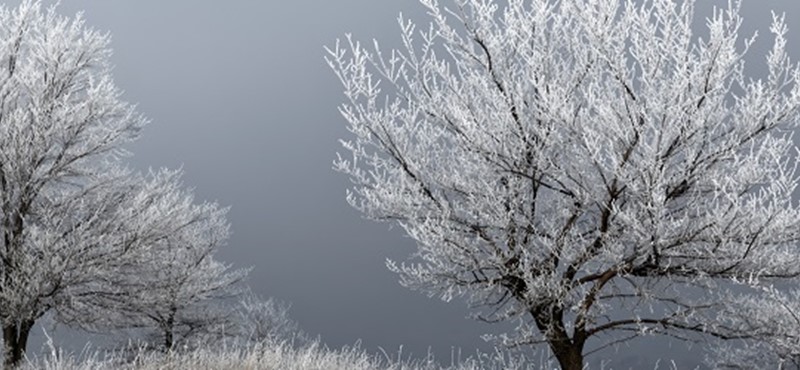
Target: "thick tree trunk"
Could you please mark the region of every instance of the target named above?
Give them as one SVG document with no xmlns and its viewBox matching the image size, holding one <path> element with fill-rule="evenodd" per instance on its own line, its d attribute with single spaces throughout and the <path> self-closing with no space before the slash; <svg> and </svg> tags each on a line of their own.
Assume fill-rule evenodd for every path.
<svg viewBox="0 0 800 370">
<path fill-rule="evenodd" d="M 555 343 L 551 342 L 550 347 L 554 354 L 562 370 L 582 370 L 584 366 L 583 359 L 582 346 L 578 346 L 571 343 Z"/>
<path fill-rule="evenodd" d="M 574 337 L 570 337 L 563 323 L 563 311 L 557 307 L 552 306 L 530 311 L 541 333 L 545 334 L 550 348 L 559 363 L 562 370 L 582 370 L 584 366 L 583 349 L 586 339 L 584 335 L 578 335 Z"/>
<path fill-rule="evenodd" d="M 30 331 L 34 324 L 34 320 L 23 320 L 25 321 L 3 326 L 4 352 L 4 370 L 10 370 L 14 369 L 21 363 L 24 358 L 26 350 L 27 342 Z"/>
</svg>

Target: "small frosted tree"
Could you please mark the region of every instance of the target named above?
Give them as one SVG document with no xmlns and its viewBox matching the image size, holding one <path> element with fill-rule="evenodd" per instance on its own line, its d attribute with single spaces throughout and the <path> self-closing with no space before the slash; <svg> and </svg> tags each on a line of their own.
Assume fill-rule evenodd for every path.
<svg viewBox="0 0 800 370">
<path fill-rule="evenodd" d="M 405 286 L 448 300 L 461 295 L 482 308 L 476 315 L 486 321 L 519 321 L 517 331 L 497 338 L 507 345 L 546 343 L 563 369 L 582 369 L 586 352 L 646 334 L 752 339 L 765 333 L 761 329 L 735 325 L 717 312 L 742 298 L 719 285 L 756 286 L 773 280 L 791 280 L 800 274 L 800 211 L 791 198 L 797 184 L 795 150 L 790 131 L 797 127 L 800 102 L 799 70 L 786 55 L 785 23 L 776 15 L 771 28 L 775 44 L 766 59 L 767 75 L 757 79 L 745 78 L 743 57 L 754 39 L 739 39 L 739 2 L 731 2 L 708 17 L 704 34 L 693 35 L 694 1 L 542 0 L 452 0 L 449 8 L 434 0 L 421 0 L 432 22 L 418 31 L 414 23 L 400 18 L 403 48 L 385 53 L 377 45 L 365 47 L 351 39 L 328 50 L 327 60 L 343 84 L 347 101 L 340 109 L 352 133 L 334 167 L 355 183 L 346 199 L 371 218 L 398 223 L 419 245 L 414 263 L 387 263 Z"/>
<path fill-rule="evenodd" d="M 239 301 L 236 309 L 237 337 L 246 344 L 250 343 L 261 344 L 265 342 L 273 342 L 290 341 L 295 344 L 303 345 L 311 342 L 310 338 L 299 327 L 298 323 L 289 316 L 291 305 L 273 298 L 265 299 L 252 292 L 248 292 Z"/>
<path fill-rule="evenodd" d="M 221 300 L 233 297 L 241 293 L 241 289 L 238 285 L 247 274 L 247 269 L 231 270 L 231 266 L 214 259 L 214 254 L 228 238 L 228 226 L 224 217 L 225 213 L 213 209 L 213 205 L 205 205 L 195 210 L 202 214 L 210 214 L 211 217 L 165 240 L 162 251 L 153 255 L 160 260 L 147 264 L 152 277 L 152 284 L 144 285 L 137 295 L 140 299 L 134 299 L 137 303 L 128 307 L 136 307 L 146 326 L 153 327 L 165 349 L 172 349 L 177 343 L 186 346 L 207 342 L 230 334 L 236 324 L 230 316 L 235 314 L 223 306 Z"/>
<path fill-rule="evenodd" d="M 230 266 L 214 259 L 214 253 L 228 241 L 229 227 L 226 218 L 227 209 L 219 208 L 215 203 L 195 204 L 192 193 L 181 189 L 177 172 L 163 172 L 156 177 L 172 178 L 169 194 L 174 197 L 169 213 L 190 216 L 182 226 L 149 245 L 149 253 L 141 257 L 137 264 L 118 270 L 110 279 L 120 292 L 107 307 L 98 307 L 92 314 L 83 316 L 81 326 L 100 331 L 111 329 L 134 329 L 145 332 L 149 346 L 170 351 L 177 346 L 187 347 L 220 338 L 226 335 L 232 335 L 236 324 L 233 310 L 224 307 L 222 300 L 238 295 L 241 291 L 239 284 L 248 273 L 247 269 L 232 270 Z"/>
<path fill-rule="evenodd" d="M 143 271 L 143 266 L 163 254 L 165 241 L 195 231 L 194 238 L 206 235 L 196 229 L 204 220 L 221 218 L 225 214 L 214 205 L 193 206 L 186 192 L 180 191 L 177 172 L 163 171 L 142 175 L 126 170 L 121 160 L 126 153 L 121 146 L 137 137 L 146 120 L 129 104 L 122 101 L 110 75 L 108 36 L 87 28 L 80 17 L 69 19 L 58 15 L 53 7 L 43 11 L 39 3 L 25 0 L 15 10 L 0 5 L 0 324 L 3 334 L 3 355 L 5 368 L 13 368 L 23 359 L 30 330 L 41 317 L 51 311 L 59 322 L 88 328 L 97 324 L 88 320 L 98 311 L 116 310 L 134 294 L 132 280 L 123 280 L 127 271 Z"/>
</svg>

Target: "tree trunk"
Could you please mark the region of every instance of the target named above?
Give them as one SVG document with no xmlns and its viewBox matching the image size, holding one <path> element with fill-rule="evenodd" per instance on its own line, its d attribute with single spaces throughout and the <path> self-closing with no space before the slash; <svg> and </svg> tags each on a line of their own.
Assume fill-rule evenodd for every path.
<svg viewBox="0 0 800 370">
<path fill-rule="evenodd" d="M 571 343 L 566 343 L 560 342 L 558 343 L 550 342 L 550 347 L 562 370 L 582 370 L 584 366 L 583 361 L 582 346 L 578 346 Z"/>
<path fill-rule="evenodd" d="M 164 334 L 164 343 L 165 351 L 170 352 L 168 351 L 172 350 L 173 344 L 173 334 L 171 330 L 166 330 Z"/>
<path fill-rule="evenodd" d="M 3 328 L 4 350 L 4 370 L 10 370 L 14 369 L 21 363 L 24 358 L 26 350 L 27 342 L 30 331 L 34 324 L 34 320 L 25 320 L 21 322 L 5 325 Z"/>
<path fill-rule="evenodd" d="M 534 319 L 540 332 L 546 336 L 550 348 L 559 363 L 562 370 L 582 370 L 584 366 L 583 349 L 585 342 L 585 335 L 579 335 L 570 337 L 563 323 L 563 311 L 559 308 L 554 306 L 546 307 L 535 310 L 531 310 L 530 312 Z"/>
<path fill-rule="evenodd" d="M 167 318 L 166 322 L 163 326 L 164 332 L 164 341 L 165 351 L 169 352 L 173 349 L 174 343 L 174 331 L 175 317 L 177 309 L 171 306 L 169 315 Z"/>
</svg>

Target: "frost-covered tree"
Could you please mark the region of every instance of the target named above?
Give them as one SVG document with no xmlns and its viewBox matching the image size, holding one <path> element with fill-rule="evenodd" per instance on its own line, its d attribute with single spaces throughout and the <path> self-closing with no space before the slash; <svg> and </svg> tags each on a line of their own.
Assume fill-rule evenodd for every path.
<svg viewBox="0 0 800 370">
<path fill-rule="evenodd" d="M 187 347 L 232 333 L 236 324 L 233 310 L 224 307 L 222 300 L 240 294 L 241 288 L 237 285 L 248 273 L 247 269 L 232 270 L 230 266 L 214 259 L 214 253 L 227 242 L 229 234 L 229 226 L 226 220 L 227 209 L 221 209 L 215 203 L 195 204 L 192 193 L 181 189 L 179 181 L 172 181 L 173 188 L 167 193 L 176 198 L 169 212 L 181 215 L 189 215 L 189 222 L 148 246 L 150 250 L 136 265 L 114 271 L 113 282 L 122 291 L 106 309 L 97 310 L 90 316 L 86 316 L 84 325 L 98 330 L 117 329 L 143 329 L 149 343 L 155 348 L 170 350 L 177 346 Z M 164 174 L 175 178 L 178 173 Z"/>
<path fill-rule="evenodd" d="M 740 4 L 734 0 L 704 21 L 708 31 L 693 34 L 694 1 L 544 0 L 453 0 L 442 6 L 437 0 L 421 0 L 432 22 L 418 30 L 413 22 L 400 19 L 403 48 L 386 52 L 377 45 L 364 47 L 350 37 L 328 50 L 328 62 L 342 82 L 347 101 L 340 109 L 352 133 L 334 167 L 354 181 L 347 201 L 373 219 L 398 223 L 419 245 L 413 263 L 387 263 L 405 286 L 448 300 L 461 295 L 482 308 L 475 314 L 484 321 L 518 321 L 517 331 L 496 338 L 509 345 L 546 343 L 564 369 L 581 369 L 587 352 L 646 334 L 746 338 L 763 332 L 743 326 L 734 327 L 716 312 L 738 302 L 742 289 L 718 289 L 728 285 L 751 285 L 796 277 L 800 271 L 800 210 L 791 197 L 797 183 L 795 148 L 789 131 L 797 127 L 800 102 L 799 69 L 786 56 L 786 25 L 777 15 L 771 27 L 775 45 L 766 57 L 767 74 L 754 79 L 744 76 L 744 55 L 755 39 L 740 39 Z"/>
<path fill-rule="evenodd" d="M 298 323 L 290 317 L 289 312 L 291 305 L 273 298 L 264 299 L 251 291 L 240 298 L 236 312 L 237 318 L 237 337 L 246 343 L 256 343 L 289 341 L 293 343 L 302 345 L 312 342 L 308 336 L 299 327 Z"/>
<path fill-rule="evenodd" d="M 164 242 L 195 229 L 199 238 L 207 234 L 196 229 L 205 219 L 217 220 L 225 214 L 214 205 L 192 206 L 186 193 L 179 191 L 177 172 L 163 171 L 142 175 L 126 170 L 121 160 L 126 153 L 120 146 L 136 138 L 146 120 L 131 105 L 122 101 L 110 75 L 108 36 L 86 27 L 80 16 L 70 19 L 58 15 L 54 8 L 42 9 L 40 3 L 25 0 L 15 9 L 0 5 L 0 323 L 3 333 L 3 352 L 5 367 L 13 367 L 23 358 L 30 330 L 45 313 L 52 312 L 58 321 L 73 325 L 90 327 L 97 324 L 88 320 L 94 312 L 116 308 L 132 294 L 128 284 L 121 284 L 122 272 L 137 270 L 163 252 Z"/>
</svg>

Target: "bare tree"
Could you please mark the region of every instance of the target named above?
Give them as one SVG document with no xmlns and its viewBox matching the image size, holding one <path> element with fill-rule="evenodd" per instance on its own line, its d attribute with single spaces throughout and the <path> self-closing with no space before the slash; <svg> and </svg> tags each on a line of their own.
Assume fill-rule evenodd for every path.
<svg viewBox="0 0 800 370">
<path fill-rule="evenodd" d="M 87 28 L 80 16 L 70 19 L 59 16 L 53 7 L 43 10 L 38 2 L 25 0 L 15 9 L 0 6 L 0 322 L 2 327 L 5 368 L 12 368 L 23 359 L 29 332 L 39 318 L 51 311 L 60 322 L 87 327 L 93 325 L 88 319 L 94 311 L 116 308 L 132 294 L 129 284 L 119 284 L 125 271 L 141 271 L 143 265 L 162 252 L 165 241 L 187 232 L 207 219 L 218 219 L 225 214 L 214 205 L 193 206 L 186 192 L 180 191 L 177 172 L 163 171 L 142 175 L 126 170 L 121 160 L 127 154 L 120 146 L 135 139 L 146 121 L 131 105 L 122 101 L 110 75 L 108 36 Z"/>
<path fill-rule="evenodd" d="M 546 343 L 563 369 L 581 369 L 586 355 L 609 345 L 648 334 L 745 338 L 756 334 L 744 327 L 732 328 L 715 312 L 737 302 L 736 294 L 717 288 L 723 284 L 753 286 L 776 280 L 790 280 L 800 274 L 800 211 L 790 198 L 798 182 L 791 131 L 797 127 L 800 102 L 799 69 L 787 58 L 784 20 L 776 15 L 771 28 L 775 43 L 767 58 L 768 74 L 759 79 L 745 78 L 743 57 L 754 39 L 739 39 L 739 2 L 733 1 L 706 19 L 707 34 L 693 35 L 694 1 L 542 0 L 452 0 L 449 8 L 434 0 L 421 0 L 432 22 L 418 31 L 415 24 L 400 17 L 403 48 L 383 54 L 377 43 L 367 48 L 348 38 L 329 50 L 327 60 L 343 84 L 347 101 L 340 109 L 353 135 L 333 166 L 355 183 L 347 198 L 350 204 L 373 219 L 399 223 L 418 245 L 414 263 L 387 263 L 405 286 L 447 299 L 462 295 L 481 308 L 476 316 L 487 321 L 519 320 L 517 331 L 497 338 L 509 345 Z"/>
</svg>

